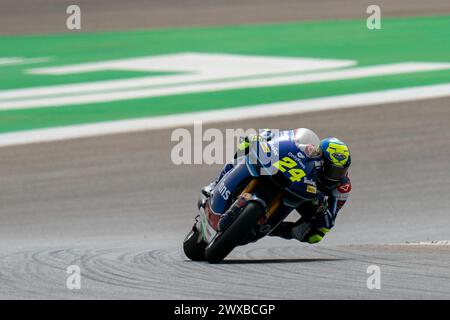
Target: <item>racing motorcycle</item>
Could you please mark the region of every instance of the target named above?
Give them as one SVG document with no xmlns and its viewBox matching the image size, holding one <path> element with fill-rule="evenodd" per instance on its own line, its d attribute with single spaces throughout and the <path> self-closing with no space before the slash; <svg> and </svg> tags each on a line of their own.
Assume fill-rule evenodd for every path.
<svg viewBox="0 0 450 320">
<path fill-rule="evenodd" d="M 202 193 L 198 201 L 199 213 L 191 230 L 186 237 L 183 243 L 184 254 L 193 261 L 206 261 L 210 263 L 220 263 L 235 247 L 254 242 L 271 233 L 289 214 L 291 210 L 281 210 L 282 206 L 294 209 L 304 202 L 313 200 L 316 196 L 316 159 L 311 154 L 314 144 L 318 144 L 318 139 L 312 139 L 306 134 L 295 141 L 303 140 L 305 148 L 300 147 L 290 136 L 295 133 L 283 131 L 279 135 L 269 138 L 257 135 L 244 141 L 246 154 L 234 157 L 239 159 L 231 170 L 227 172 L 208 195 Z"/>
</svg>

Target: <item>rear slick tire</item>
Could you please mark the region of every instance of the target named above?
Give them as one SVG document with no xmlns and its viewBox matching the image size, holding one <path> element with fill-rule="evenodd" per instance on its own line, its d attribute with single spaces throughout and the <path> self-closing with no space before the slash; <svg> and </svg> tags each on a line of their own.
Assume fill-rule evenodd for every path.
<svg viewBox="0 0 450 320">
<path fill-rule="evenodd" d="M 234 222 L 221 234 L 217 237 L 213 243 L 206 247 L 205 254 L 205 260 L 211 263 L 218 263 L 222 261 L 241 241 L 257 224 L 259 220 L 265 213 L 265 211 L 261 204 L 260 204 L 251 200 Z"/>
</svg>

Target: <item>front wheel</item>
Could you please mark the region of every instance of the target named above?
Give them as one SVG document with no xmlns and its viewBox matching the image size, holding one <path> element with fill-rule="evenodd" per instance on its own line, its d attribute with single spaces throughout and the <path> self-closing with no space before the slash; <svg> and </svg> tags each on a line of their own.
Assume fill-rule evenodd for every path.
<svg viewBox="0 0 450 320">
<path fill-rule="evenodd" d="M 210 263 L 219 263 L 242 241 L 257 224 L 259 220 L 265 213 L 265 211 L 261 204 L 251 201 L 247 205 L 234 222 L 207 247 L 205 251 L 205 259 Z"/>
<path fill-rule="evenodd" d="M 183 242 L 183 249 L 185 254 L 190 260 L 195 261 L 205 261 L 205 250 L 207 243 L 203 239 L 200 233 L 197 229 L 195 225 L 192 229 L 188 234 Z"/>
</svg>

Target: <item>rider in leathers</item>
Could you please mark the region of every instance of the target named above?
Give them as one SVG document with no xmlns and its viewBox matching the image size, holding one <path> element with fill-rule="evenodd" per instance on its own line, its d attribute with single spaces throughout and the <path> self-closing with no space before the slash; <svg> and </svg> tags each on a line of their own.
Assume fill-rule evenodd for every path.
<svg viewBox="0 0 450 320">
<path fill-rule="evenodd" d="M 348 173 L 348 169 L 351 163 L 351 156 L 347 145 L 337 138 L 331 137 L 324 139 L 320 141 L 316 134 L 310 130 L 305 128 L 295 129 L 296 130 L 281 131 L 277 134 L 283 134 L 293 140 L 298 148 L 309 157 L 316 158 L 316 169 L 318 170 L 317 181 L 317 189 L 316 198 L 312 201 L 304 202 L 296 209 L 301 215 L 300 219 L 295 222 L 282 222 L 268 235 L 277 236 L 286 239 L 296 239 L 302 242 L 306 242 L 313 244 L 321 241 L 325 235 L 333 228 L 338 213 L 346 202 L 351 190 L 351 183 Z M 216 180 L 202 189 L 203 194 L 208 195 L 226 173 L 230 171 L 234 166 L 237 160 L 233 163 L 227 163 Z M 275 136 L 269 129 L 259 134 L 269 141 Z M 282 210 L 292 210 L 283 206 Z M 227 217 L 222 217 L 222 221 Z"/>
</svg>

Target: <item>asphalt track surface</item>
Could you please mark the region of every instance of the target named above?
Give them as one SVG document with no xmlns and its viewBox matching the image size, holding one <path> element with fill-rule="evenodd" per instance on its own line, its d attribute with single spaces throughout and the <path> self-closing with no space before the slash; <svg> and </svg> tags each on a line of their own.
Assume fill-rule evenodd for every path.
<svg viewBox="0 0 450 320">
<path fill-rule="evenodd" d="M 448 240 L 450 233 L 449 215 L 450 201 L 450 159 L 449 98 L 411 103 L 380 106 L 222 124 L 218 128 L 287 128 L 307 125 L 323 137 L 333 133 L 351 145 L 354 162 L 351 171 L 353 190 L 348 204 L 341 213 L 334 229 L 320 245 L 311 246 L 294 241 L 270 238 L 238 249 L 232 253 L 226 263 L 218 265 L 190 262 L 182 253 L 181 244 L 196 215 L 196 201 L 198 190 L 216 174 L 220 166 L 194 165 L 174 166 L 170 159 L 170 152 L 175 143 L 170 141 L 171 130 L 126 134 L 53 143 L 2 148 L 0 160 L 0 201 L 2 205 L 0 219 L 0 298 L 140 298 L 144 299 L 181 298 L 215 298 L 219 299 L 244 298 L 345 298 L 377 299 L 382 298 L 450 298 L 450 246 L 414 246 L 389 244 L 431 240 Z M 81 291 L 66 290 L 66 267 L 73 264 L 80 265 L 83 274 Z M 367 290 L 367 266 L 377 264 L 382 272 L 382 289 Z"/>
<path fill-rule="evenodd" d="M 292 21 L 347 19 L 364 19 L 368 16 L 366 10 L 369 5 L 379 5 L 382 11 L 382 17 L 395 16 L 443 15 L 450 13 L 450 2 L 445 0 L 329 0 L 223 0 L 219 1 L 211 0 L 131 0 L 127 1 L 113 0 L 0 0 L 0 34 L 36 34 L 74 32 L 67 30 L 66 25 L 67 14 L 66 9 L 69 5 L 76 4 L 81 7 L 82 31 L 122 30 L 161 27 L 174 27 L 283 22 Z"/>
<path fill-rule="evenodd" d="M 432 246 L 392 245 L 419 241 L 450 240 L 450 141 L 450 99 L 435 99 L 404 104 L 394 104 L 221 124 L 217 128 L 289 128 L 305 126 L 313 129 L 321 136 L 336 135 L 350 144 L 353 157 L 351 172 L 353 189 L 349 202 L 339 215 L 336 226 L 322 243 L 313 246 L 271 238 L 234 250 L 225 263 L 217 265 L 190 262 L 182 253 L 181 244 L 196 215 L 196 200 L 199 189 L 218 173 L 220 166 L 194 165 L 174 166 L 169 157 L 174 144 L 170 140 L 171 130 L 155 131 L 4 148 L 0 150 L 0 298 L 75 299 L 256 299 L 261 298 L 288 299 L 352 299 L 450 299 L 450 246 Z M 196 13 L 198 8 L 208 9 L 207 1 L 197 6 L 180 7 L 179 1 L 156 13 L 149 24 L 135 16 L 108 21 L 101 13 L 114 15 L 122 9 L 119 1 L 94 2 L 99 8 L 94 24 L 85 31 L 153 26 L 282 21 L 291 20 L 359 17 L 361 13 L 354 1 L 344 9 L 335 5 L 328 11 L 323 8 L 330 0 L 298 12 L 275 6 L 265 0 L 257 2 L 273 9 L 254 12 L 241 6 L 242 17 L 225 12 L 207 15 Z M 24 5 L 25 1 L 2 1 L 9 9 L 0 11 L 1 33 L 37 33 L 61 30 L 54 23 L 63 21 L 56 6 L 44 6 L 55 1 L 42 0 Z M 449 11 L 447 1 L 386 1 L 386 14 L 397 15 L 441 14 Z M 66 289 L 66 268 L 72 264 L 80 265 L 82 273 L 81 290 Z M 367 267 L 374 264 L 381 268 L 381 290 L 367 290 Z M 180 10 L 186 13 L 178 16 L 169 10 Z M 136 9 L 141 1 L 125 7 Z M 163 1 L 150 2 L 164 7 Z M 190 23 L 185 16 L 194 16 Z"/>
</svg>

